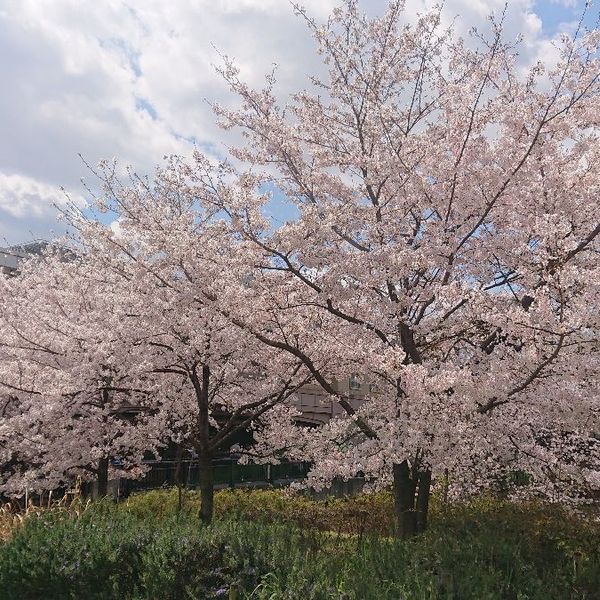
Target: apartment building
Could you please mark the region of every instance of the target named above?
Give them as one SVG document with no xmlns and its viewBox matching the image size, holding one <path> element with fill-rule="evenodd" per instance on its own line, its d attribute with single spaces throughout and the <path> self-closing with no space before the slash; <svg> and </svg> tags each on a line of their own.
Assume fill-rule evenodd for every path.
<svg viewBox="0 0 600 600">
<path fill-rule="evenodd" d="M 328 422 L 331 418 L 346 413 L 338 402 L 328 396 L 318 384 L 310 384 L 301 388 L 294 396 L 294 404 L 302 413 L 298 420 L 299 423 L 316 426 Z M 355 410 L 365 401 L 365 396 L 370 389 L 369 384 L 362 382 L 357 375 L 353 375 L 346 379 L 334 382 L 336 389 L 344 395 Z"/>
<path fill-rule="evenodd" d="M 0 274 L 12 276 L 17 274 L 21 263 L 26 259 L 34 255 L 40 255 L 49 243 L 45 241 L 36 241 L 26 244 L 11 246 L 7 248 L 0 248 Z"/>
</svg>

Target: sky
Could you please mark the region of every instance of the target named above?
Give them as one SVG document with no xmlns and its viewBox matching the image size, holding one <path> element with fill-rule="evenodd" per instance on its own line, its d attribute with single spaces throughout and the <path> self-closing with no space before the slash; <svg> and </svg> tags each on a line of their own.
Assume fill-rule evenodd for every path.
<svg viewBox="0 0 600 600">
<path fill-rule="evenodd" d="M 215 69 L 224 54 L 234 59 L 247 83 L 259 85 L 276 62 L 279 96 L 284 101 L 292 92 L 309 87 L 308 74 L 323 73 L 311 36 L 286 0 L 49 0 L 0 0 L 0 246 L 52 238 L 64 231 L 56 218 L 67 197 L 78 203 L 85 203 L 87 194 L 82 178 L 93 187 L 93 179 L 79 155 L 92 166 L 102 159 L 117 158 L 121 165 L 130 165 L 139 173 L 150 173 L 166 154 L 189 155 L 195 146 L 209 154 L 223 157 L 236 137 L 217 128 L 210 103 L 237 106 L 237 99 L 231 95 Z M 571 30 L 583 10 L 584 0 L 510 0 L 507 25 L 509 34 L 523 33 L 522 61 L 528 63 L 552 53 L 552 39 L 562 31 Z M 505 0 L 445 0 L 445 19 L 457 18 L 457 29 L 462 33 L 483 22 L 490 12 L 501 10 Z M 317 20 L 325 20 L 337 0 L 303 0 L 303 4 Z M 362 0 L 362 9 L 373 15 L 382 12 L 385 0 Z M 422 11 L 433 4 L 428 0 L 407 0 L 407 13 Z M 285 202 L 273 201 L 273 217 L 284 219 L 286 214 Z"/>
</svg>

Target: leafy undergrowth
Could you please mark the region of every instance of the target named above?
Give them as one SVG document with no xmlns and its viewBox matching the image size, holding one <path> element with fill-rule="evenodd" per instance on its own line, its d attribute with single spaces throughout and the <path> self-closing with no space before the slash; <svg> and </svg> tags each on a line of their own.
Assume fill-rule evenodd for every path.
<svg viewBox="0 0 600 600">
<path fill-rule="evenodd" d="M 49 511 L 67 513 L 74 517 L 80 516 L 91 504 L 91 500 L 86 500 L 80 497 L 76 497 L 73 501 L 68 502 L 64 499 L 37 506 L 31 502 L 24 511 L 18 503 L 0 503 L 0 543 L 7 540 L 12 536 L 19 526 L 23 525 L 29 518 L 45 513 Z"/>
<path fill-rule="evenodd" d="M 284 490 L 258 490 L 228 489 L 215 492 L 215 518 L 238 518 L 276 523 L 292 523 L 302 528 L 361 535 L 368 532 L 383 535 L 391 535 L 393 531 L 393 500 L 390 493 L 383 492 L 363 495 L 353 498 L 333 498 L 317 501 L 305 495 L 290 493 Z M 125 509 L 141 518 L 152 517 L 162 517 L 176 512 L 178 505 L 177 489 L 162 489 L 135 494 L 129 497 L 123 505 Z M 186 491 L 183 505 L 186 512 L 197 515 L 200 507 L 200 496 L 195 490 Z"/>
<path fill-rule="evenodd" d="M 170 492 L 149 492 L 117 507 L 107 503 L 98 503 L 79 513 L 53 509 L 30 515 L 0 547 L 0 595 L 3 600 L 55 599 L 190 599 L 235 598 L 249 600 L 423 600 L 427 599 L 482 600 L 600 599 L 600 527 L 591 521 L 574 519 L 556 507 L 537 505 L 516 505 L 485 499 L 466 505 L 435 508 L 429 532 L 405 543 L 377 533 L 384 528 L 381 522 L 368 532 L 362 509 L 383 510 L 391 501 L 385 494 L 367 498 L 321 502 L 285 496 L 278 492 L 228 492 L 217 497 L 217 519 L 211 527 L 200 527 L 194 514 L 196 500 L 187 497 L 186 510 L 176 514 L 176 495 Z M 353 530 L 361 530 L 363 535 L 348 535 Z M 362 525 L 350 523 L 353 514 Z"/>
</svg>

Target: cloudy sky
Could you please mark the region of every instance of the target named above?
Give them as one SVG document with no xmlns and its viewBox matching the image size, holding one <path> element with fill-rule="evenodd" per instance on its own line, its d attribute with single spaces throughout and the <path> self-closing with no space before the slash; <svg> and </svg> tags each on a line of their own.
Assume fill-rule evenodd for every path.
<svg viewBox="0 0 600 600">
<path fill-rule="evenodd" d="M 306 75 L 321 70 L 310 36 L 286 0 L 51 0 L 0 0 L 0 246 L 54 236 L 61 231 L 54 206 L 64 202 L 61 185 L 77 200 L 85 199 L 85 189 L 80 180 L 87 175 L 79 153 L 91 164 L 112 156 L 144 173 L 151 171 L 163 155 L 171 153 L 189 154 L 194 144 L 213 155 L 223 154 L 231 138 L 216 128 L 209 101 L 235 104 L 213 67 L 220 62 L 219 52 L 234 57 L 247 81 L 259 84 L 274 62 L 278 64 L 279 91 L 283 99 L 291 91 L 308 86 Z M 511 0 L 509 12 L 509 31 L 524 33 L 523 61 L 544 58 L 552 50 L 551 41 L 560 31 L 572 28 L 583 8 L 583 0 Z M 446 0 L 446 18 L 459 16 L 458 27 L 462 32 L 483 21 L 488 13 L 502 8 L 505 0 Z M 336 0 L 304 0 L 304 4 L 317 19 L 325 19 Z M 363 9 L 373 14 L 381 10 L 385 0 L 363 0 Z M 421 11 L 432 3 L 427 0 L 406 0 L 410 12 Z"/>
</svg>

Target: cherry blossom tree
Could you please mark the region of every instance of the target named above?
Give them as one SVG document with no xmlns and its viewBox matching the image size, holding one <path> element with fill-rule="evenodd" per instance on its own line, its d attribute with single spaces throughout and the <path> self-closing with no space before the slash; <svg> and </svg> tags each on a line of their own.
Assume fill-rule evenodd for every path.
<svg viewBox="0 0 600 600">
<path fill-rule="evenodd" d="M 449 474 L 454 490 L 470 490 L 499 471 L 523 469 L 534 479 L 530 490 L 572 496 L 599 488 L 598 438 L 600 409 L 597 379 L 599 306 L 600 164 L 598 130 L 600 103 L 599 30 L 585 31 L 583 25 L 557 42 L 555 59 L 526 68 L 519 62 L 518 45 L 505 37 L 503 15 L 489 19 L 489 31 L 474 31 L 470 40 L 459 39 L 451 27 L 444 27 L 441 8 L 408 20 L 402 1 L 391 1 L 383 17 L 370 19 L 361 14 L 356 0 L 345 0 L 323 26 L 297 7 L 312 33 L 329 74 L 325 80 L 314 78 L 312 91 L 300 91 L 284 106 L 277 101 L 275 76 L 268 77 L 264 89 L 254 90 L 243 82 L 235 65 L 226 57 L 222 74 L 242 103 L 238 111 L 215 106 L 223 127 L 241 129 L 248 142 L 231 151 L 255 186 L 277 188 L 299 215 L 278 229 L 263 222 L 269 195 L 247 195 L 243 204 L 223 195 L 221 204 L 243 239 L 262 255 L 252 284 L 256 296 L 251 310 L 239 305 L 229 309 L 240 324 L 270 348 L 283 349 L 304 363 L 321 386 L 346 409 L 347 415 L 316 431 L 281 436 L 283 420 L 264 439 L 264 443 L 314 459 L 313 484 L 362 471 L 382 484 L 393 480 L 399 531 L 406 536 L 425 527 L 431 479 Z M 372 390 L 356 412 L 331 381 L 350 372 L 361 373 Z M 323 356 L 338 357 L 337 370 L 330 360 L 327 371 L 320 367 Z M 308 330 L 320 321 L 321 335 Z"/>
<path fill-rule="evenodd" d="M 110 458 L 120 457 L 122 467 L 118 476 L 132 477 L 141 474 L 141 459 L 146 451 L 155 451 L 159 439 L 155 433 L 161 430 L 146 392 L 135 387 L 137 368 L 126 360 L 127 354 L 114 352 L 119 345 L 111 334 L 117 314 L 118 299 L 112 292 L 110 281 L 103 280 L 74 254 L 66 262 L 63 252 L 50 250 L 48 254 L 38 259 L 31 259 L 17 277 L 0 279 L 0 391 L 3 400 L 0 412 L 0 489 L 8 495 L 21 495 L 27 490 L 39 492 L 65 486 L 76 478 L 96 481 L 98 496 L 106 496 Z M 127 406 L 136 408 L 132 413 Z"/>
<path fill-rule="evenodd" d="M 229 319 L 225 307 L 252 303 L 253 255 L 245 251 L 243 241 L 235 237 L 228 222 L 211 203 L 214 194 L 204 182 L 214 168 L 202 156 L 196 155 L 196 172 L 174 156 L 151 182 L 131 174 L 126 186 L 116 175 L 114 165 L 105 162 L 96 173 L 103 185 L 103 195 L 95 200 L 98 208 L 112 213 L 112 227 L 74 208 L 65 215 L 75 229 L 72 261 L 49 255 L 25 268 L 19 277 L 3 281 L 1 315 L 3 323 L 0 388 L 8 395 L 1 426 L 5 469 L 4 490 L 19 493 L 23 487 L 49 489 L 86 470 L 99 475 L 101 496 L 106 493 L 108 461 L 110 457 L 131 458 L 139 470 L 143 453 L 171 441 L 195 451 L 199 460 L 202 521 L 211 522 L 213 511 L 213 457 L 236 443 L 242 432 L 259 425 L 269 411 L 288 400 L 310 377 L 302 362 L 285 352 L 264 345 Z M 136 414 L 135 419 L 124 419 L 123 414 Z"/>
<path fill-rule="evenodd" d="M 345 0 L 324 26 L 296 7 L 315 37 L 329 74 L 325 80 L 314 79 L 313 92 L 298 92 L 285 107 L 278 103 L 273 75 L 262 90 L 250 89 L 227 58 L 222 73 L 243 104 L 238 111 L 215 107 L 224 128 L 240 128 L 249 141 L 231 151 L 239 166 L 215 165 L 197 152 L 189 163 L 173 156 L 150 180 L 131 173 L 124 184 L 112 162 L 95 171 L 105 189 L 94 204 L 110 218 L 85 215 L 75 209 L 66 216 L 77 233 L 72 264 L 49 257 L 15 280 L 1 282 L 0 385 L 3 394 L 2 453 L 10 463 L 32 462 L 31 476 L 47 482 L 115 455 L 135 456 L 169 439 L 196 449 L 201 465 L 202 520 L 212 519 L 212 457 L 231 446 L 240 430 L 255 427 L 256 454 L 280 454 L 314 461 L 309 483 L 316 487 L 363 472 L 373 486 L 393 485 L 399 534 L 405 537 L 425 528 L 432 480 L 448 482 L 453 493 L 472 493 L 493 480 L 521 470 L 532 480 L 526 491 L 559 499 L 588 497 L 600 488 L 598 363 L 599 237 L 599 32 L 579 29 L 557 45 L 555 60 L 526 69 L 519 63 L 518 45 L 505 38 L 502 16 L 489 20 L 489 32 L 475 32 L 467 42 L 443 25 L 441 8 L 407 20 L 402 2 L 392 1 L 382 18 L 365 18 L 354 0 Z M 345 411 L 317 430 L 299 429 L 291 396 L 311 378 Z M 268 219 L 269 195 L 259 191 L 276 188 L 299 215 L 276 229 Z M 366 393 L 359 408 L 336 382 L 356 372 Z M 120 407 L 130 402 L 143 408 L 135 423 L 116 418 Z"/>
<path fill-rule="evenodd" d="M 76 212 L 68 216 L 76 229 L 85 259 L 91 270 L 111 281 L 111 293 L 119 298 L 118 323 L 113 326 L 122 347 L 127 353 L 127 364 L 133 362 L 143 376 L 135 385 L 153 398 L 165 428 L 162 435 L 196 452 L 199 462 L 202 521 L 211 522 L 213 511 L 213 458 L 237 443 L 241 433 L 260 424 L 274 408 L 287 402 L 296 390 L 312 378 L 303 362 L 283 351 L 259 343 L 255 336 L 238 326 L 228 315 L 237 305 L 253 306 L 253 276 L 255 255 L 232 229 L 230 222 L 215 203 L 213 187 L 222 173 L 203 156 L 196 154 L 194 163 L 188 164 L 177 157 L 171 157 L 150 181 L 131 173 L 126 185 L 116 175 L 114 166 L 107 163 L 96 173 L 102 182 L 104 193 L 97 201 L 98 206 L 112 212 L 113 227 L 103 226 L 99 221 Z M 221 195 L 244 196 L 249 190 L 227 183 L 220 188 Z"/>
</svg>

